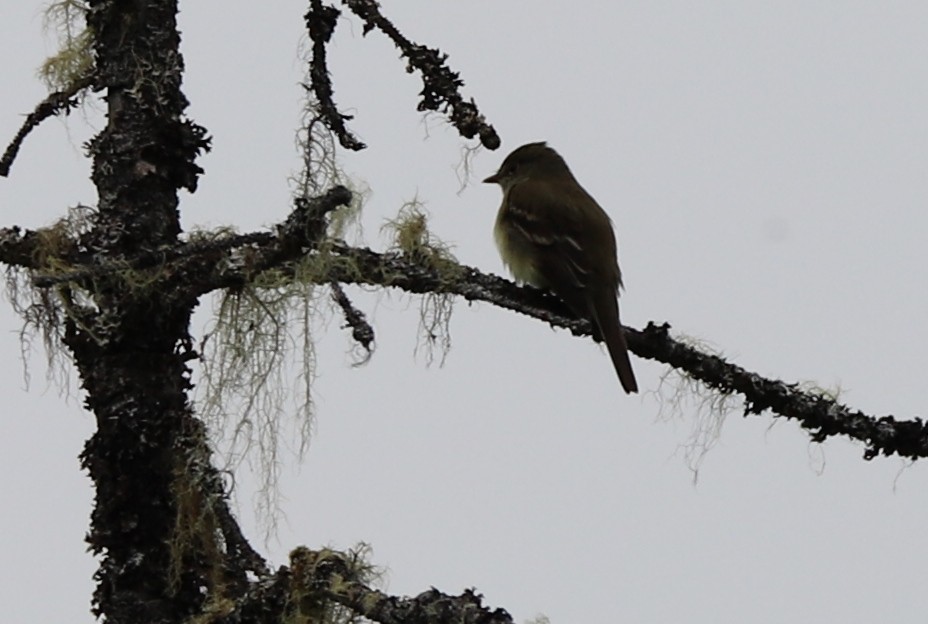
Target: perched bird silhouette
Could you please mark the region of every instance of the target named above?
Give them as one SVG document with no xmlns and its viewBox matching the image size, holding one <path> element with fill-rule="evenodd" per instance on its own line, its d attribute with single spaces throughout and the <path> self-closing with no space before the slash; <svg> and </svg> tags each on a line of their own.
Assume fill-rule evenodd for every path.
<svg viewBox="0 0 928 624">
<path fill-rule="evenodd" d="M 494 234 L 501 257 L 516 279 L 558 295 L 577 316 L 591 320 L 595 338 L 605 342 L 620 382 L 626 393 L 638 392 L 638 387 L 629 358 L 626 340 L 620 323 L 617 296 L 622 283 L 612 222 L 606 213 L 575 179 L 564 159 L 544 142 L 522 145 L 505 158 L 497 173 L 487 178 L 483 182 L 499 184 L 504 196 L 496 220 Z"/>
</svg>

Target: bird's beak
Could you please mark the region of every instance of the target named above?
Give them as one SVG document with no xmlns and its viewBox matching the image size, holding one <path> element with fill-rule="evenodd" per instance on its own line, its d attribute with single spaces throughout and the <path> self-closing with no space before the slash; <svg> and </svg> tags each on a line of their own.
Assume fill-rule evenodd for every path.
<svg viewBox="0 0 928 624">
<path fill-rule="evenodd" d="M 499 174 L 497 173 L 490 176 L 483 180 L 483 183 L 494 183 L 498 184 L 499 182 Z"/>
</svg>

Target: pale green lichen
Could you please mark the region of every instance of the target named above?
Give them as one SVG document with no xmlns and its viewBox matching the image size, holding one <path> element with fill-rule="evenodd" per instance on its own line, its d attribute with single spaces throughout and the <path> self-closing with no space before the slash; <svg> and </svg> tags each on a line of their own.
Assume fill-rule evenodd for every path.
<svg viewBox="0 0 928 624">
<path fill-rule="evenodd" d="M 669 368 L 661 377 L 658 389 L 653 392 L 660 404 L 658 419 L 663 420 L 673 420 L 692 419 L 691 430 L 687 440 L 678 447 L 693 475 L 693 483 L 697 482 L 703 461 L 721 438 L 722 429 L 729 414 L 742 410 L 743 402 L 740 396 L 711 389 L 682 371 L 675 368 Z M 705 353 L 720 355 L 705 342 L 685 335 L 674 335 L 675 339 Z"/>
<path fill-rule="evenodd" d="M 440 284 L 456 282 L 464 271 L 451 251 L 453 247 L 441 240 L 429 229 L 427 211 L 418 199 L 414 198 L 401 207 L 396 217 L 387 221 L 381 229 L 391 240 L 390 250 L 401 254 L 413 262 L 432 270 L 439 278 Z M 440 353 L 439 365 L 443 364 L 451 348 L 450 324 L 453 308 L 454 297 L 439 286 L 436 290 L 422 295 L 420 310 L 419 337 L 415 353 L 424 343 L 426 351 L 426 361 L 430 364 L 434 361 L 436 346 Z"/>
<path fill-rule="evenodd" d="M 57 52 L 44 60 L 37 72 L 39 77 L 51 91 L 66 91 L 76 82 L 88 75 L 93 67 L 93 33 L 87 26 L 85 16 L 88 9 L 87 3 L 82 0 L 62 0 L 48 4 L 44 12 L 44 29 L 55 34 L 58 45 Z"/>
</svg>

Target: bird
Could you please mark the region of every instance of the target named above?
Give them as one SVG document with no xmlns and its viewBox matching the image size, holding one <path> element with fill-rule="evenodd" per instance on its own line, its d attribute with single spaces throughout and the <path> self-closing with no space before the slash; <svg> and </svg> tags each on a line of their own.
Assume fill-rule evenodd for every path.
<svg viewBox="0 0 928 624">
<path fill-rule="evenodd" d="M 594 339 L 605 342 L 621 386 L 627 394 L 638 392 L 638 386 L 629 358 L 627 344 L 619 317 L 618 294 L 623 285 L 617 258 L 617 246 L 611 219 L 595 200 L 577 181 L 564 159 L 545 142 L 533 142 L 517 148 L 506 157 L 496 173 L 482 181 L 499 185 L 504 195 L 495 221 L 494 236 L 501 258 L 516 280 L 556 294 L 577 317 L 587 319 L 592 323 Z"/>
</svg>

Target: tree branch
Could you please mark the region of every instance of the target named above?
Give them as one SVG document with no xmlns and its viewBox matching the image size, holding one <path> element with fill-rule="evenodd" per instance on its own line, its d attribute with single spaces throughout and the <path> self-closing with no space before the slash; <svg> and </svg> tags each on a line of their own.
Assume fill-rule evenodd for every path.
<svg viewBox="0 0 928 624">
<path fill-rule="evenodd" d="M 902 421 L 890 416 L 874 417 L 850 408 L 828 397 L 801 390 L 798 385 L 764 377 L 731 363 L 719 356 L 704 353 L 692 346 L 674 339 L 669 335 L 669 324 L 657 325 L 650 323 L 642 332 L 626 329 L 630 348 L 637 355 L 662 362 L 679 370 L 724 394 L 741 394 L 745 399 L 744 415 L 759 415 L 768 410 L 776 416 L 797 420 L 801 426 L 809 432 L 813 441 L 822 443 L 829 437 L 840 435 L 862 442 L 865 446 L 864 458 L 868 460 L 880 455 L 889 456 L 894 454 L 914 460 L 928 457 L 928 424 L 920 418 Z"/>
<path fill-rule="evenodd" d="M 408 624 L 412 622 L 427 622 L 431 624 L 514 624 L 511 617 L 504 609 L 491 609 L 482 605 L 482 597 L 470 588 L 457 597 L 445 594 L 433 588 L 412 598 L 391 596 L 369 587 L 365 580 L 370 572 L 369 566 L 355 557 L 330 550 L 313 551 L 300 546 L 290 553 L 290 567 L 281 567 L 273 576 L 253 585 L 249 593 L 235 602 L 234 607 L 212 621 L 220 624 L 295 621 L 342 621 L 338 618 L 325 617 L 334 609 L 341 607 L 348 609 L 353 614 L 381 624 Z"/>
<path fill-rule="evenodd" d="M 331 6 L 323 6 L 321 0 L 311 0 L 309 9 L 304 17 L 310 38 L 313 43 L 310 65 L 311 88 L 318 102 L 321 119 L 338 138 L 341 145 L 347 149 L 358 151 L 363 149 L 367 146 L 355 137 L 346 127 L 345 122 L 354 117 L 339 112 L 333 98 L 333 89 L 326 61 L 326 46 L 335 30 L 341 11 Z"/>
<path fill-rule="evenodd" d="M 419 111 L 435 111 L 446 114 L 463 137 L 470 139 L 479 135 L 481 143 L 489 149 L 498 149 L 501 140 L 492 125 L 488 124 L 473 100 L 465 101 L 458 90 L 465 84 L 457 72 L 453 72 L 446 64 L 448 56 L 439 50 L 415 43 L 406 38 L 380 11 L 375 0 L 342 0 L 348 7 L 364 21 L 364 35 L 377 28 L 391 39 L 407 60 L 407 72 L 419 71 L 423 81 L 422 98 L 417 107 Z M 357 151 L 367 147 L 347 129 L 345 122 L 353 118 L 338 111 L 333 99 L 333 90 L 326 62 L 326 46 L 334 32 L 340 12 L 335 7 L 322 5 L 321 0 L 310 0 L 310 8 L 304 16 L 314 52 L 310 63 L 311 88 L 318 102 L 322 120 L 337 137 L 344 148 Z"/>
<path fill-rule="evenodd" d="M 0 230 L 0 263 L 12 266 L 35 269 L 39 267 L 36 258 L 36 252 L 40 245 L 38 232 L 31 230 L 23 230 L 17 226 Z"/>
<path fill-rule="evenodd" d="M 52 93 L 36 106 L 33 112 L 29 114 L 20 129 L 9 144 L 0 160 L 0 177 L 7 177 L 20 148 L 28 134 L 42 122 L 49 117 L 63 111 L 67 112 L 78 104 L 76 98 L 77 94 L 91 86 L 94 80 L 94 74 L 89 74 L 75 81 L 68 89 Z"/>
<path fill-rule="evenodd" d="M 592 336 L 590 322 L 574 318 L 564 304 L 554 296 L 466 266 L 456 265 L 454 272 L 443 272 L 398 252 L 380 253 L 334 241 L 319 242 L 328 212 L 352 199 L 349 190 L 336 186 L 322 196 L 300 203 L 274 233 L 254 233 L 181 244 L 117 262 L 103 262 L 63 272 L 36 274 L 32 283 L 43 288 L 72 281 L 79 285 L 131 268 L 154 271 L 153 284 L 162 276 L 174 291 L 187 291 L 191 297 L 216 289 L 240 287 L 270 268 L 297 278 L 296 263 L 308 255 L 319 259 L 320 271 L 307 278 L 318 284 L 359 284 L 396 288 L 412 293 L 447 293 L 472 301 L 482 301 L 541 320 L 552 326 L 564 328 L 578 336 Z M 895 455 L 912 459 L 928 457 L 928 425 L 921 419 L 902 421 L 890 416 L 874 417 L 852 409 L 827 397 L 802 390 L 795 384 L 766 378 L 736 365 L 719 356 L 706 353 L 671 337 L 668 325 L 649 324 L 643 331 L 625 327 L 630 350 L 640 357 L 662 362 L 724 394 L 744 396 L 744 415 L 758 415 L 768 410 L 781 417 L 797 420 L 817 443 L 840 434 L 865 444 L 865 458 Z M 28 266 L 35 254 L 29 244 L 37 238 L 16 229 L 0 232 L 0 261 Z M 348 310 L 356 311 L 348 301 L 348 309 L 339 301 L 362 346 L 369 328 L 365 321 L 351 322 Z"/>
<path fill-rule="evenodd" d="M 352 328 L 352 336 L 365 350 L 367 355 L 362 362 L 368 361 L 373 352 L 374 330 L 367 321 L 364 313 L 355 307 L 345 293 L 338 281 L 333 281 L 329 283 L 333 299 L 341 309 L 346 321 L 346 327 Z"/>
<path fill-rule="evenodd" d="M 465 101 L 458 91 L 465 84 L 457 72 L 453 72 L 446 64 L 448 56 L 439 50 L 415 43 L 406 38 L 380 11 L 378 3 L 374 0 L 342 0 L 345 4 L 364 21 L 364 35 L 375 29 L 380 30 L 391 40 L 408 62 L 407 73 L 417 71 L 422 75 L 423 88 L 420 94 L 422 98 L 417 107 L 419 111 L 437 111 L 447 114 L 450 108 L 449 119 L 462 136 L 469 139 L 479 135 L 481 144 L 493 151 L 500 146 L 500 139 L 492 125 L 488 124 L 473 100 Z"/>
</svg>

